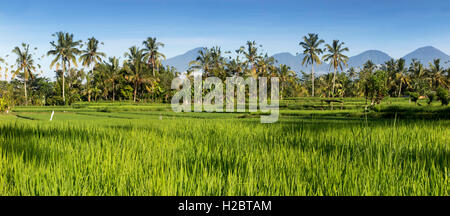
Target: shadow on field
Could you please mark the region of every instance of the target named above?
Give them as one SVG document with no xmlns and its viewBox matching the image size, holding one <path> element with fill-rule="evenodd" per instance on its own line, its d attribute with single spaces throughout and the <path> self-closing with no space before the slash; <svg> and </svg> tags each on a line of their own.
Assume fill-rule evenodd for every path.
<svg viewBox="0 0 450 216">
<path fill-rule="evenodd" d="M 23 119 L 30 120 L 37 120 L 34 118 L 20 115 L 16 115 L 16 117 Z"/>
<path fill-rule="evenodd" d="M 4 137 L 4 142 L 0 143 L 0 147 L 6 155 L 13 155 L 17 157 L 23 158 L 24 162 L 31 163 L 46 164 L 53 160 L 57 159 L 64 153 L 56 148 L 50 148 L 49 144 L 57 142 L 68 145 L 72 145 L 72 148 L 76 148 L 75 144 L 81 142 L 88 142 L 94 140 L 101 139 L 108 136 L 105 134 L 101 134 L 94 131 L 80 130 L 69 126 L 68 128 L 64 129 L 54 128 L 56 127 L 44 128 L 38 126 L 35 128 L 29 128 L 25 125 L 9 124 L 0 126 L 0 136 Z M 65 142 L 65 140 L 70 140 L 70 142 Z"/>
<path fill-rule="evenodd" d="M 9 131 L 10 133 L 21 132 L 20 138 L 12 138 L 5 135 L 6 141 L 2 143 L 0 143 L 0 147 L 5 154 L 6 152 L 6 156 L 13 155 L 13 157 L 17 157 L 22 158 L 24 162 L 32 164 L 32 163 L 43 164 L 47 164 L 50 160 L 55 159 L 56 154 L 51 154 L 56 152 L 39 144 L 39 140 L 33 138 L 32 134 L 28 134 L 28 135 L 21 130 L 16 131 Z"/>
<path fill-rule="evenodd" d="M 88 113 L 83 113 L 77 112 L 76 114 L 80 115 L 91 116 L 103 118 L 109 118 L 124 119 L 128 119 L 130 120 L 135 119 L 137 118 L 127 117 L 120 116 L 110 115 L 103 115 Z"/>
</svg>

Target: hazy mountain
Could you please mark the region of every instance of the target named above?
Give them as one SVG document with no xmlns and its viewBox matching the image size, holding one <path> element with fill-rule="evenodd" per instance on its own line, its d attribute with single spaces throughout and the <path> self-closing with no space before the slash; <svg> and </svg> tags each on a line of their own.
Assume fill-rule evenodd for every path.
<svg viewBox="0 0 450 216">
<path fill-rule="evenodd" d="M 348 65 L 350 67 L 354 67 L 356 68 L 361 67 L 369 60 L 370 60 L 375 64 L 382 64 L 391 59 L 391 57 L 387 54 L 383 52 L 376 50 L 369 50 L 355 56 L 349 58 Z"/>
<path fill-rule="evenodd" d="M 172 58 L 167 59 L 167 60 L 162 62 L 163 65 L 169 65 L 175 67 L 180 72 L 184 72 L 188 69 L 189 65 L 190 62 L 195 60 L 198 56 L 199 55 L 198 52 L 203 49 L 202 47 L 198 47 L 198 48 L 193 49 L 181 55 L 176 56 Z"/>
<path fill-rule="evenodd" d="M 442 66 L 450 67 L 450 56 L 435 48 L 430 46 L 427 46 L 416 50 L 403 57 L 406 61 L 408 67 L 413 58 L 421 61 L 426 66 L 428 66 L 428 62 L 432 62 L 435 58 L 440 58 Z M 375 50 L 369 50 L 355 56 L 349 58 L 348 66 L 357 68 L 360 67 L 369 60 L 373 61 L 376 64 L 382 64 L 391 59 L 389 55 L 381 51 Z M 293 55 L 287 52 L 272 55 L 277 61 L 276 65 L 285 64 L 291 67 L 291 69 L 298 73 L 302 71 L 310 73 L 311 69 L 311 66 L 303 66 L 301 65 L 304 55 L 305 54 Z M 199 47 L 191 50 L 181 55 L 170 58 L 163 62 L 164 65 L 174 66 L 178 71 L 183 72 L 187 70 L 189 63 L 198 57 L 198 52 L 204 48 Z M 331 71 L 329 64 L 324 63 L 321 65 L 315 67 L 316 75 L 327 73 Z"/>
<path fill-rule="evenodd" d="M 428 66 L 430 62 L 432 63 L 434 59 L 441 59 L 441 63 L 443 66 L 450 67 L 450 56 L 449 56 L 443 52 L 431 46 L 427 46 L 425 47 L 419 48 L 403 57 L 406 61 L 406 65 L 409 66 L 409 65 L 413 59 L 419 60 L 421 63 L 428 67 Z"/>
<path fill-rule="evenodd" d="M 279 53 L 272 56 L 277 60 L 277 65 L 282 64 L 284 64 L 290 67 L 291 67 L 291 69 L 297 73 L 300 73 L 300 71 L 304 71 L 305 72 L 310 73 L 311 69 L 311 66 L 302 66 L 302 62 L 305 55 L 304 54 L 300 54 L 295 56 L 290 53 L 286 52 L 282 53 Z M 316 64 L 315 69 L 316 74 L 321 74 L 328 73 L 329 71 L 329 65 L 325 63 L 320 64 L 322 65 L 317 66 Z"/>
</svg>

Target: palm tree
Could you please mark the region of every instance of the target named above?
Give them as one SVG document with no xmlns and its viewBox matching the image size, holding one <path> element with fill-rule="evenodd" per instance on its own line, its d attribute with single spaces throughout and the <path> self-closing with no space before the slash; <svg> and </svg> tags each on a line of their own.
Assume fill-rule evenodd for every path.
<svg viewBox="0 0 450 216">
<path fill-rule="evenodd" d="M 27 86 L 27 82 L 29 78 L 33 78 L 34 77 L 33 72 L 37 71 L 36 70 L 36 66 L 35 68 L 33 56 L 31 52 L 30 47 L 28 44 L 23 43 L 22 45 L 22 49 L 16 46 L 12 51 L 13 53 L 17 55 L 16 64 L 15 63 L 16 69 L 14 73 L 14 76 L 19 74 L 21 72 L 23 73 L 24 85 L 25 105 L 28 105 Z"/>
<path fill-rule="evenodd" d="M 302 62 L 302 65 L 305 65 L 305 63 L 312 66 L 311 72 L 312 92 L 312 97 L 314 97 L 314 65 L 316 64 L 320 65 L 321 63 L 321 59 L 320 61 L 319 55 L 323 53 L 323 50 L 319 47 L 323 42 L 324 44 L 324 40 L 319 39 L 318 35 L 317 34 L 309 33 L 308 36 L 309 37 L 305 36 L 303 38 L 304 41 L 298 44 L 304 48 L 304 52 L 305 56 Z"/>
<path fill-rule="evenodd" d="M 213 72 L 213 75 L 222 79 L 225 79 L 226 77 L 226 72 L 223 67 L 224 67 L 225 61 L 224 57 L 222 56 L 222 52 L 220 47 L 216 46 L 210 49 L 211 59 L 211 64 Z"/>
<path fill-rule="evenodd" d="M 256 71 L 257 67 L 256 63 L 260 57 L 258 53 L 258 49 L 257 45 L 255 41 L 247 41 L 247 48 L 243 47 L 243 45 L 240 49 L 240 52 L 243 53 L 247 60 L 243 64 L 250 65 L 251 73 L 251 77 L 252 75 L 255 79 L 257 76 Z"/>
<path fill-rule="evenodd" d="M 84 78 L 86 81 L 83 91 L 83 95 L 87 95 L 88 99 L 88 102 L 91 102 L 91 95 L 93 91 L 92 84 L 92 83 L 94 79 L 93 71 L 90 71 L 85 74 Z"/>
<path fill-rule="evenodd" d="M 331 93 L 332 91 L 332 96 L 334 97 L 335 88 L 336 76 L 337 68 L 339 67 L 342 72 L 343 68 L 343 65 L 347 66 L 347 62 L 349 58 L 345 55 L 342 53 L 346 51 L 348 52 L 350 50 L 346 47 L 342 47 L 344 46 L 344 42 L 339 43 L 339 40 L 333 40 L 333 41 L 332 45 L 328 44 L 325 45 L 328 52 L 328 54 L 324 55 L 323 58 L 324 61 L 330 61 L 330 69 L 332 66 L 334 70 L 332 82 L 332 88 Z"/>
<path fill-rule="evenodd" d="M 138 48 L 138 47 L 134 46 L 130 48 L 129 49 L 128 53 L 125 53 L 125 58 L 127 58 L 124 63 L 124 68 L 127 72 L 131 74 L 132 75 L 127 75 L 125 78 L 130 81 L 133 82 L 134 86 L 134 102 L 136 102 L 137 96 L 137 90 L 140 84 L 144 82 L 145 81 L 144 74 L 145 65 L 144 60 L 144 50 Z"/>
<path fill-rule="evenodd" d="M 107 81 L 112 83 L 112 101 L 115 101 L 115 93 L 116 89 L 115 82 L 118 80 L 120 71 L 121 69 L 119 63 L 119 59 L 118 59 L 115 57 L 110 57 L 108 62 L 105 61 L 104 63 L 107 75 Z"/>
<path fill-rule="evenodd" d="M 417 59 L 413 59 L 408 70 L 409 74 L 409 79 L 411 79 L 413 89 L 417 92 L 422 96 L 425 94 L 427 78 L 426 80 L 426 72 L 425 68 L 421 62 L 416 60 Z"/>
<path fill-rule="evenodd" d="M 447 85 L 447 79 L 445 75 L 444 74 L 445 70 L 441 67 L 440 63 L 440 59 L 435 59 L 433 62 L 433 63 L 428 64 L 430 65 L 429 70 L 429 76 L 431 80 L 431 86 L 435 89 L 439 88 L 441 86 L 445 88 Z"/>
<path fill-rule="evenodd" d="M 397 97 L 399 97 L 401 96 L 401 92 L 402 90 L 403 84 L 408 84 L 409 82 L 405 73 L 406 71 L 405 64 L 405 60 L 403 59 L 399 59 L 397 62 L 397 68 L 395 76 L 395 79 L 398 80 L 399 84 L 399 89 Z"/>
<path fill-rule="evenodd" d="M 63 71 L 62 78 L 63 81 L 62 86 L 62 93 L 64 104 L 65 102 L 65 75 L 68 69 L 70 69 L 70 63 L 73 63 L 76 68 L 77 66 L 76 56 L 82 52 L 77 48 L 81 45 L 81 41 L 74 41 L 74 37 L 73 34 L 66 33 L 62 32 L 57 32 L 51 36 L 55 36 L 58 40 L 50 42 L 51 46 L 52 46 L 53 50 L 48 51 L 47 55 L 52 55 L 56 57 L 51 63 L 50 68 L 56 65 L 56 71 L 58 71 L 61 66 Z M 66 65 L 68 66 L 66 69 Z"/>
<path fill-rule="evenodd" d="M 145 58 L 148 62 L 148 64 L 152 70 L 154 78 L 156 75 L 155 68 L 159 67 L 157 63 L 158 63 L 160 58 L 166 59 L 165 55 L 159 52 L 159 47 L 163 48 L 165 46 L 162 42 L 157 42 L 157 38 L 148 37 L 142 44 L 146 47 L 142 50 L 144 51 Z"/>
<path fill-rule="evenodd" d="M 98 40 L 93 37 L 92 38 L 88 38 L 88 42 L 86 43 L 87 49 L 82 51 L 81 50 L 82 54 L 79 59 L 79 62 L 82 63 L 82 66 L 90 68 L 90 71 L 94 70 L 90 67 L 92 66 L 95 67 L 98 63 L 102 61 L 102 57 L 106 57 L 106 54 L 98 51 L 98 47 L 99 43 L 102 44 Z"/>
<path fill-rule="evenodd" d="M 353 80 L 357 75 L 357 73 L 354 67 L 350 67 L 352 68 L 349 68 L 347 72 L 349 77 L 349 78 Z"/>
<path fill-rule="evenodd" d="M 5 66 L 6 67 L 2 68 L 0 64 L 0 73 L 3 69 L 5 71 L 5 77 L 4 75 L 5 81 L 7 81 L 8 67 L 8 65 L 3 58 L 0 57 L 0 63 L 6 64 L 5 65 Z"/>
<path fill-rule="evenodd" d="M 227 71 L 228 75 L 232 76 L 236 75 L 237 76 L 242 76 L 243 74 L 244 66 L 242 62 L 240 60 L 238 55 L 235 59 L 230 57 L 230 61 L 227 62 Z"/>
<path fill-rule="evenodd" d="M 371 60 L 369 60 L 363 65 L 363 69 L 359 71 L 359 89 L 363 91 L 366 102 L 366 106 L 369 94 L 369 80 L 374 71 L 377 67 Z"/>
<path fill-rule="evenodd" d="M 273 68 L 275 61 L 276 61 L 274 57 L 269 57 L 267 54 L 263 57 L 261 57 L 257 60 L 257 64 L 256 65 L 258 70 L 257 71 L 257 75 L 261 76 L 265 76 L 267 77 L 273 74 L 270 73 L 273 72 L 277 72 L 273 70 Z"/>
<path fill-rule="evenodd" d="M 286 65 L 283 64 L 278 68 L 277 72 L 278 77 L 279 76 L 281 83 L 281 100 L 283 100 L 284 93 L 286 85 L 292 80 L 295 76 L 296 75 L 294 71 L 292 71 L 290 67 Z"/>
<path fill-rule="evenodd" d="M 198 51 L 198 56 L 195 60 L 190 62 L 189 65 L 191 67 L 194 69 L 201 69 L 203 72 L 203 76 L 206 77 L 210 75 L 210 69 L 212 62 L 212 58 L 211 53 L 209 49 L 205 47 Z"/>
</svg>

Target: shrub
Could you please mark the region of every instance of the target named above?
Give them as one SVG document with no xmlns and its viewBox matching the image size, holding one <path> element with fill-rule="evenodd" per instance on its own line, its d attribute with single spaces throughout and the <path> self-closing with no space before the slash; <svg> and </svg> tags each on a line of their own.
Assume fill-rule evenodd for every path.
<svg viewBox="0 0 450 216">
<path fill-rule="evenodd" d="M 0 112 L 7 112 L 5 111 L 9 109 L 9 106 L 6 100 L 7 99 L 1 98 L 0 99 Z"/>
<path fill-rule="evenodd" d="M 431 105 L 432 102 L 436 100 L 436 93 L 434 92 L 429 92 L 428 94 L 427 92 L 428 101 L 428 105 Z"/>
<path fill-rule="evenodd" d="M 46 105 L 64 105 L 64 102 L 62 97 L 60 96 L 55 96 L 47 98 L 46 103 Z"/>
<path fill-rule="evenodd" d="M 438 100 L 440 100 L 442 104 L 443 105 L 447 105 L 449 104 L 448 91 L 445 89 L 441 87 L 437 89 L 437 94 Z"/>
<path fill-rule="evenodd" d="M 417 102 L 420 96 L 419 93 L 413 92 L 407 92 L 407 96 L 408 94 L 411 100 L 412 101 L 417 104 Z"/>
</svg>

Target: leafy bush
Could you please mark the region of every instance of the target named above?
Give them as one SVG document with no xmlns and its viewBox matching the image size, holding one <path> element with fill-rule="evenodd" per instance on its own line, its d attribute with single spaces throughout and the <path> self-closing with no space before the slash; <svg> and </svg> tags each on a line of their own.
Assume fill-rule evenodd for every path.
<svg viewBox="0 0 450 216">
<path fill-rule="evenodd" d="M 417 102 L 420 96 L 419 93 L 413 92 L 407 92 L 407 96 L 408 94 L 411 100 L 412 101 L 417 104 Z"/>
<path fill-rule="evenodd" d="M 427 93 L 428 101 L 428 105 L 431 105 L 432 102 L 436 100 L 436 93 L 432 91 L 431 91 Z"/>
<path fill-rule="evenodd" d="M 100 107 L 102 108 L 97 108 L 97 112 L 111 113 L 112 111 L 110 108 L 106 107 Z"/>
<path fill-rule="evenodd" d="M 444 105 L 448 105 L 449 103 L 448 91 L 445 89 L 441 87 L 437 89 L 437 94 L 438 100 L 440 100 L 443 106 Z"/>
<path fill-rule="evenodd" d="M 64 102 L 62 97 L 60 96 L 55 96 L 47 98 L 46 103 L 46 105 L 64 105 Z"/>
<path fill-rule="evenodd" d="M 5 111 L 9 109 L 9 104 L 6 99 L 2 98 L 0 98 L 0 112 L 7 112 Z"/>
</svg>

